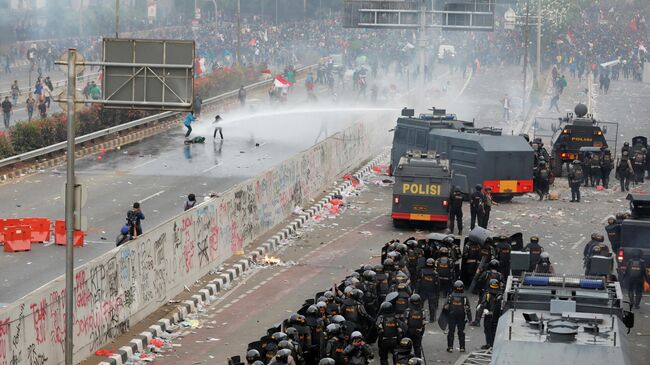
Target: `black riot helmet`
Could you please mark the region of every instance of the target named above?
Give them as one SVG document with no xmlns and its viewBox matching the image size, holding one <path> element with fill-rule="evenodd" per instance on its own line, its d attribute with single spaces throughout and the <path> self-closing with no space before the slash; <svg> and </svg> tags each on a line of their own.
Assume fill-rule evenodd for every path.
<svg viewBox="0 0 650 365">
<path fill-rule="evenodd" d="M 289 319 L 289 323 L 293 324 L 298 323 L 298 315 L 297 313 L 293 313 L 293 315 L 292 313 Z"/>
<path fill-rule="evenodd" d="M 398 345 L 400 349 L 409 350 L 411 350 L 413 344 L 411 339 L 407 337 L 405 337 L 400 340 L 399 345 Z"/>
<path fill-rule="evenodd" d="M 272 334 L 271 338 L 274 342 L 278 343 L 283 340 L 285 340 L 287 339 L 287 335 L 283 332 L 276 332 Z"/>
<path fill-rule="evenodd" d="M 394 266 L 394 262 L 393 259 L 389 258 L 388 258 L 386 259 L 385 259 L 383 264 L 384 268 L 390 268 Z"/>
<path fill-rule="evenodd" d="M 419 307 L 421 304 L 421 298 L 419 294 L 412 294 L 409 299 L 409 303 L 413 306 Z"/>
<path fill-rule="evenodd" d="M 354 300 L 358 301 L 362 301 L 364 294 L 362 290 L 358 289 L 354 289 L 351 294 L 351 296 Z"/>
<path fill-rule="evenodd" d="M 317 308 L 320 312 L 321 308 L 322 310 L 326 310 L 327 304 L 325 301 L 321 301 L 319 300 L 316 305 Z"/>
<path fill-rule="evenodd" d="M 378 264 L 374 266 L 374 271 L 377 273 L 382 273 L 384 272 L 384 268 L 382 264 Z"/>
<path fill-rule="evenodd" d="M 590 237 L 591 237 L 592 240 L 596 240 L 598 235 L 598 233 L 592 233 Z"/>
<path fill-rule="evenodd" d="M 363 270 L 364 272 L 369 270 L 373 270 L 373 266 L 371 264 L 367 264 L 363 266 Z"/>
<path fill-rule="evenodd" d="M 283 361 L 287 361 L 289 357 L 291 354 L 291 350 L 287 349 L 281 349 L 277 351 L 276 356 L 277 359 Z"/>
<path fill-rule="evenodd" d="M 319 362 L 318 365 L 336 365 L 336 363 L 334 359 L 328 357 L 324 357 L 326 358 L 322 358 Z"/>
<path fill-rule="evenodd" d="M 456 280 L 454 284 L 454 291 L 463 293 L 462 292 L 464 291 L 464 283 L 460 280 Z"/>
<path fill-rule="evenodd" d="M 380 313 L 383 314 L 390 314 L 394 313 L 394 309 L 392 303 L 388 302 L 383 302 L 380 307 Z"/>
<path fill-rule="evenodd" d="M 414 357 L 410 359 L 409 358 L 408 365 L 425 365 L 425 363 L 422 359 L 417 357 Z"/>
<path fill-rule="evenodd" d="M 413 240 L 415 239 L 411 239 L 409 240 L 408 240 L 404 243 L 410 248 L 415 248 L 417 245 L 417 241 Z"/>
<path fill-rule="evenodd" d="M 340 326 L 339 324 L 331 323 L 333 324 L 329 324 L 326 328 L 326 333 L 330 336 L 335 336 L 339 334 L 340 330 Z"/>
<path fill-rule="evenodd" d="M 331 318 L 331 322 L 334 324 L 339 324 L 339 325 L 345 322 L 345 318 L 341 315 L 336 315 Z"/>
<path fill-rule="evenodd" d="M 492 259 L 489 263 L 489 269 L 498 269 L 499 265 L 499 261 L 495 259 Z"/>
<path fill-rule="evenodd" d="M 616 220 L 615 217 L 609 217 L 607 221 L 610 225 L 615 223 Z"/>
<path fill-rule="evenodd" d="M 256 360 L 257 361 L 261 359 L 261 356 L 258 350 L 254 349 L 249 349 L 251 350 L 248 350 L 246 355 L 246 359 L 249 364 L 253 364 Z"/>
<path fill-rule="evenodd" d="M 425 265 L 428 267 L 432 267 L 431 268 L 435 266 L 435 260 L 432 258 L 428 258 L 426 261 Z"/>
<path fill-rule="evenodd" d="M 330 291 L 325 291 L 323 295 L 326 299 L 327 302 L 330 303 L 334 301 L 334 294 Z"/>
<path fill-rule="evenodd" d="M 291 343 L 287 340 L 283 340 L 278 343 L 278 347 L 280 350 L 283 349 L 293 350 L 293 347 Z M 279 354 L 279 351 L 278 352 Z"/>
<path fill-rule="evenodd" d="M 439 251 L 440 256 L 448 256 L 449 252 L 449 250 L 448 248 L 443 246 L 443 247 L 440 248 Z"/>
<path fill-rule="evenodd" d="M 311 305 L 307 308 L 306 313 L 306 314 L 311 315 L 316 315 L 318 313 L 318 309 L 316 305 Z"/>
<path fill-rule="evenodd" d="M 479 192 L 482 190 L 482 185 L 478 184 L 475 186 L 475 190 Z"/>
<path fill-rule="evenodd" d="M 489 289 L 498 290 L 500 288 L 500 284 L 498 280 L 496 279 L 491 279 L 489 282 Z"/>
<path fill-rule="evenodd" d="M 539 241 L 539 237 L 537 236 L 534 236 L 530 237 L 530 242 L 533 243 L 538 243 Z"/>
<path fill-rule="evenodd" d="M 450 247 L 455 243 L 454 238 L 451 236 L 446 236 L 442 241 L 442 242 Z"/>
<path fill-rule="evenodd" d="M 255 361 L 250 365 L 265 365 L 263 361 L 259 360 Z"/>
<path fill-rule="evenodd" d="M 290 327 L 286 329 L 286 333 L 289 338 L 295 340 L 298 335 L 298 332 L 296 328 L 294 327 Z"/>
<path fill-rule="evenodd" d="M 363 272 L 363 276 L 364 280 L 369 281 L 374 281 L 376 275 L 375 271 L 371 270 L 367 270 Z"/>
</svg>

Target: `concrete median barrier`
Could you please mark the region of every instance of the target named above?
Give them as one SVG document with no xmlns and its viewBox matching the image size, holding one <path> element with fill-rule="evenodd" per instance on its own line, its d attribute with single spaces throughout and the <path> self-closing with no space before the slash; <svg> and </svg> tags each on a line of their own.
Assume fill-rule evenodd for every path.
<svg viewBox="0 0 650 365">
<path fill-rule="evenodd" d="M 353 125 L 261 174 L 235 186 L 217 198 L 204 203 L 146 232 L 140 237 L 76 268 L 74 282 L 74 360 L 80 361 L 130 329 L 134 325 L 181 292 L 184 288 L 212 270 L 261 236 L 288 219 L 296 206 L 303 206 L 329 189 L 337 178 L 359 166 L 387 144 L 391 135 L 386 132 L 393 123 L 393 115 L 380 118 L 364 118 Z M 45 363 L 52 365 L 62 364 L 64 360 L 65 290 L 64 277 L 60 276 L 37 290 L 4 308 L 0 308 L 0 364 L 22 364 Z"/>
</svg>

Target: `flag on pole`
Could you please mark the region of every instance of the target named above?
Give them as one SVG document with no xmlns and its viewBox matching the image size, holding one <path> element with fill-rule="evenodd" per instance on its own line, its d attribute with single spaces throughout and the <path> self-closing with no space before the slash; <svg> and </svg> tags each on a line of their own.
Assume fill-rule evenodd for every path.
<svg viewBox="0 0 650 365">
<path fill-rule="evenodd" d="M 288 80 L 284 78 L 280 75 L 276 75 L 275 79 L 274 80 L 274 85 L 277 87 L 287 87 L 291 85 L 291 84 Z"/>
</svg>

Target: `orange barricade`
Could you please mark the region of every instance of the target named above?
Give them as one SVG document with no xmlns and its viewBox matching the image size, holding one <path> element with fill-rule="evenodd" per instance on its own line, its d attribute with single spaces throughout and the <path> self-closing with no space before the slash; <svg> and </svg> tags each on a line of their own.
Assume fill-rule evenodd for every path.
<svg viewBox="0 0 650 365">
<path fill-rule="evenodd" d="M 31 234 L 29 226 L 13 226 L 11 227 L 4 227 L 3 229 L 5 241 L 4 248 L 4 252 L 10 252 L 31 251 Z"/>
<path fill-rule="evenodd" d="M 0 241 L 4 243 L 4 236 L 3 232 L 5 227 L 10 227 L 24 225 L 21 221 L 21 219 L 11 218 L 7 218 L 9 219 L 0 219 Z"/>
<path fill-rule="evenodd" d="M 24 218 L 23 221 L 30 226 L 31 230 L 31 243 L 41 243 L 50 241 L 51 231 L 51 223 L 50 219 L 46 218 Z"/>
<path fill-rule="evenodd" d="M 66 229 L 64 220 L 55 220 L 55 245 L 61 245 L 66 246 Z M 75 229 L 74 234 L 74 241 L 73 245 L 79 247 L 83 247 L 84 243 L 84 232 Z"/>
</svg>

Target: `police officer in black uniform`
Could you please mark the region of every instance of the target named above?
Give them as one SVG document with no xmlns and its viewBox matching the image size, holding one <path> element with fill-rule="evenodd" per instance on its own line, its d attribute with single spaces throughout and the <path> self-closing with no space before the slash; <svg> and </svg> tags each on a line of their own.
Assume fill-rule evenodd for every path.
<svg viewBox="0 0 650 365">
<path fill-rule="evenodd" d="M 480 311 L 483 313 L 484 323 L 484 334 L 485 332 L 486 344 L 480 348 L 482 349 L 490 349 L 493 345 L 496 331 L 499 317 L 500 317 L 502 308 L 502 293 L 500 283 L 495 279 L 491 279 L 489 285 L 488 291 L 481 301 L 477 308 L 477 312 Z"/>
<path fill-rule="evenodd" d="M 639 309 L 644 286 L 644 282 L 650 282 L 647 273 L 647 267 L 645 261 L 641 258 L 642 254 L 641 249 L 635 249 L 631 258 L 627 260 L 625 272 L 623 277 L 624 283 L 626 280 L 628 287 L 628 294 L 630 301 L 636 309 Z"/>
<path fill-rule="evenodd" d="M 440 285 L 440 290 L 443 296 L 447 296 L 451 292 L 452 286 L 453 281 L 455 277 L 454 270 L 454 264 L 449 255 L 449 249 L 446 247 L 441 247 L 439 250 L 439 257 L 436 261 L 435 267 L 438 274 L 439 281 Z"/>
<path fill-rule="evenodd" d="M 608 148 L 603 148 L 602 151 L 603 151 L 601 161 L 601 174 L 602 184 L 605 189 L 609 189 L 609 181 L 611 172 L 613 168 L 613 163 L 612 159 L 611 152 Z"/>
<path fill-rule="evenodd" d="M 383 302 L 380 307 L 380 313 L 377 319 L 376 323 L 378 334 L 378 345 L 380 361 L 380 365 L 388 365 L 388 354 L 393 354 L 393 364 L 395 364 L 394 352 L 403 334 L 403 324 L 395 315 L 392 304 L 388 302 Z"/>
<path fill-rule="evenodd" d="M 261 356 L 258 350 L 254 349 L 251 349 L 247 351 L 246 358 L 247 365 L 252 365 L 255 361 L 259 361 L 261 360 Z"/>
<path fill-rule="evenodd" d="M 462 209 L 463 199 L 463 195 L 461 190 L 459 186 L 456 186 L 453 192 L 450 197 L 449 212 L 449 228 L 452 235 L 454 231 L 454 221 L 456 221 L 458 228 L 458 234 L 462 236 L 463 221 L 462 223 L 463 215 Z"/>
<path fill-rule="evenodd" d="M 415 356 L 420 357 L 422 349 L 422 339 L 425 327 L 424 316 L 422 308 L 422 301 L 419 294 L 413 294 L 409 300 L 409 308 L 405 316 L 407 330 L 406 331 L 406 336 L 412 340 Z"/>
<path fill-rule="evenodd" d="M 309 350 L 309 354 L 311 357 L 306 359 L 308 363 L 312 364 L 321 357 L 320 351 L 321 349 L 321 339 L 323 336 L 323 332 L 326 326 L 323 320 L 319 316 L 318 309 L 316 305 L 310 305 L 307 309 L 305 313 L 305 325 L 310 329 L 311 333 L 311 342 L 308 346 Z"/>
<path fill-rule="evenodd" d="M 550 255 L 546 252 L 542 252 L 541 256 L 540 254 L 540 259 L 535 267 L 533 271 L 535 273 L 541 273 L 552 274 L 554 273 L 554 269 L 550 261 Z"/>
<path fill-rule="evenodd" d="M 587 265 L 588 258 L 591 257 L 592 253 L 591 252 L 594 247 L 600 243 L 604 241 L 604 236 L 600 235 L 597 233 L 592 233 L 591 236 L 591 240 L 586 244 L 584 249 L 583 252 L 583 266 L 586 267 Z"/>
<path fill-rule="evenodd" d="M 580 202 L 580 185 L 582 184 L 584 177 L 584 173 L 580 164 L 580 160 L 574 160 L 571 167 L 570 167 L 568 175 L 568 179 L 569 185 L 571 189 L 571 195 L 572 197 L 571 202 Z"/>
<path fill-rule="evenodd" d="M 535 179 L 536 191 L 539 196 L 539 201 L 543 200 L 543 198 L 548 196 L 550 184 L 551 172 L 547 165 L 545 160 L 541 160 L 536 170 L 534 175 Z"/>
<path fill-rule="evenodd" d="M 364 340 L 362 333 L 358 331 L 356 331 L 351 334 L 351 343 L 345 348 L 344 353 L 347 360 L 347 365 L 367 365 L 374 356 L 372 352 L 371 348 Z"/>
<path fill-rule="evenodd" d="M 420 271 L 420 275 L 418 279 L 417 290 L 423 302 L 427 300 L 429 311 L 429 322 L 435 321 L 438 302 L 438 295 L 440 288 L 438 274 L 435 269 L 435 260 L 432 258 L 428 258 L 424 267 Z"/>
<path fill-rule="evenodd" d="M 592 153 L 590 163 L 590 182 L 592 187 L 597 186 L 601 184 L 602 177 L 601 156 L 599 153 Z"/>
<path fill-rule="evenodd" d="M 460 352 L 465 352 L 465 323 L 467 319 L 472 317 L 470 305 L 468 298 L 464 295 L 464 285 L 462 281 L 459 280 L 454 283 L 454 290 L 448 297 L 445 306 L 449 314 L 449 318 L 447 338 L 447 352 L 453 352 L 454 333 L 457 329 L 460 348 Z"/>
<path fill-rule="evenodd" d="M 607 236 L 609 240 L 611 245 L 612 251 L 615 255 L 617 253 L 620 247 L 621 239 L 620 235 L 621 233 L 621 225 L 616 221 L 615 217 L 609 217 L 605 229 L 607 233 Z"/>
<path fill-rule="evenodd" d="M 412 294 L 410 288 L 406 282 L 402 282 L 397 284 L 397 298 L 395 299 L 394 308 L 395 314 L 398 318 L 403 319 L 408 308 L 409 297 L 410 298 Z"/>
<path fill-rule="evenodd" d="M 413 341 L 409 337 L 405 337 L 400 340 L 396 349 L 395 348 L 394 361 L 394 365 L 408 365 L 410 359 L 414 357 L 413 350 Z"/>
<path fill-rule="evenodd" d="M 482 222 L 483 220 L 484 209 L 483 208 L 484 196 L 482 192 L 482 186 L 478 184 L 475 186 L 475 190 L 470 196 L 470 208 L 471 218 L 470 229 L 474 229 L 477 222 Z"/>
<path fill-rule="evenodd" d="M 496 253 L 496 258 L 499 263 L 499 271 L 504 279 L 510 274 L 511 246 L 508 237 L 502 235 L 498 237 L 495 251 Z"/>
<path fill-rule="evenodd" d="M 407 270 L 408 268 L 410 278 L 418 278 L 418 263 L 420 258 L 424 256 L 424 251 L 417 246 L 417 242 L 414 239 L 406 241 L 408 248 L 406 254 Z M 416 280 L 411 280 L 411 287 L 414 291 L 416 288 Z"/>
<path fill-rule="evenodd" d="M 533 271 L 538 262 L 540 258 L 541 253 L 544 251 L 543 247 L 539 243 L 539 237 L 535 236 L 532 236 L 529 243 L 524 247 L 523 252 L 529 252 L 529 271 Z"/>
<path fill-rule="evenodd" d="M 332 323 L 327 326 L 326 330 L 328 339 L 325 349 L 324 355 L 333 359 L 336 365 L 345 365 L 345 359 L 344 352 L 346 345 L 342 337 L 341 333 L 341 329 L 340 325 Z"/>
<path fill-rule="evenodd" d="M 632 165 L 629 158 L 629 151 L 623 151 L 621 158 L 616 168 L 616 176 L 619 180 L 621 185 L 621 191 L 629 191 L 630 180 L 634 177 L 634 173 Z"/>
<path fill-rule="evenodd" d="M 390 285 L 389 281 L 388 276 L 385 272 L 383 264 L 379 264 L 374 267 L 375 274 L 376 291 L 378 299 L 378 303 L 382 303 L 387 294 L 390 292 Z"/>
<path fill-rule="evenodd" d="M 362 301 L 363 301 L 363 292 L 359 289 L 353 289 L 350 295 L 343 300 L 341 307 L 341 312 L 345 319 L 353 324 L 352 330 L 359 330 L 367 333 L 368 325 L 374 321 L 366 311 Z"/>
<path fill-rule="evenodd" d="M 481 248 L 480 244 L 473 241 L 467 238 L 465 244 L 463 248 L 462 259 L 462 272 L 461 279 L 466 285 L 470 285 L 471 281 L 472 281 L 478 267 L 481 256 L 480 257 L 480 252 Z"/>
</svg>

